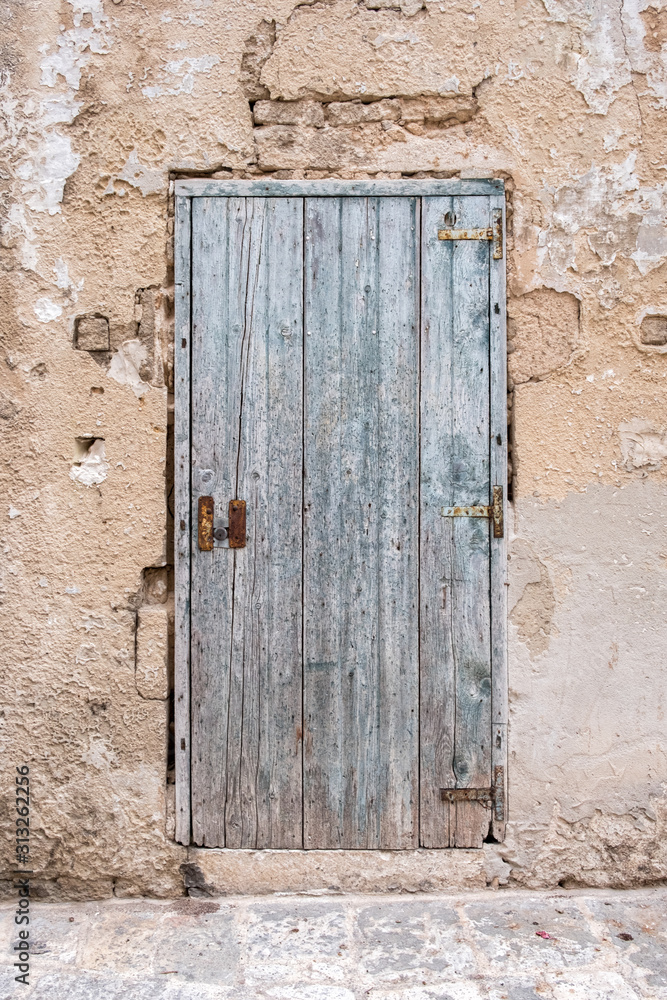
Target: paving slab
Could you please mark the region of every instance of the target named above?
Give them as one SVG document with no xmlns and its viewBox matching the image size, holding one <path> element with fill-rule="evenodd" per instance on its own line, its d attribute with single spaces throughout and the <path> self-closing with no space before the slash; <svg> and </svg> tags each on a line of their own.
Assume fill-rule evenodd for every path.
<svg viewBox="0 0 667 1000">
<path fill-rule="evenodd" d="M 530 892 L 515 890 L 458 894 L 274 896 L 159 901 L 145 899 L 79 903 L 31 903 L 29 986 L 14 981 L 13 948 L 17 941 L 13 904 L 0 906 L 0 941 L 7 961 L 0 976 L 0 1000 L 21 997 L 37 1000 L 310 1000 L 667 1000 L 667 888 L 639 890 Z"/>
</svg>

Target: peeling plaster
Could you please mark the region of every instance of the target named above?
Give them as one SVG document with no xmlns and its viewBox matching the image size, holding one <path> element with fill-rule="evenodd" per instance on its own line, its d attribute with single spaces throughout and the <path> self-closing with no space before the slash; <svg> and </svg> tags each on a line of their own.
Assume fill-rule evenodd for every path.
<svg viewBox="0 0 667 1000">
<path fill-rule="evenodd" d="M 23 267 L 32 270 L 37 268 L 37 251 L 31 246 L 35 234 L 26 216 L 26 208 L 34 212 L 55 215 L 60 213 L 66 180 L 80 167 L 80 157 L 72 149 L 71 137 L 54 126 L 71 124 L 76 118 L 83 104 L 74 97 L 80 86 L 82 69 L 87 65 L 93 54 L 107 54 L 112 43 L 105 31 L 109 21 L 103 15 L 102 3 L 97 0 L 88 3 L 77 0 L 68 0 L 73 10 L 74 28 L 62 30 L 53 45 L 46 43 L 39 46 L 41 85 L 52 90 L 65 85 L 66 90 L 58 95 L 42 99 L 31 96 L 22 103 L 12 90 L 13 80 L 10 70 L 4 71 L 1 78 L 0 99 L 7 134 L 4 141 L 14 157 L 19 154 L 15 170 L 21 197 L 11 205 L 3 228 L 8 235 L 15 233 L 23 235 L 26 241 L 23 248 Z M 81 26 L 85 14 L 91 15 L 93 26 Z"/>
<path fill-rule="evenodd" d="M 52 128 L 54 124 L 72 124 L 82 105 L 74 96 L 80 85 L 81 73 L 93 54 L 108 54 L 111 45 L 108 35 L 101 29 L 108 25 L 101 2 L 82 3 L 77 0 L 68 0 L 73 9 L 75 26 L 69 30 L 62 31 L 53 50 L 48 44 L 40 47 L 42 58 L 40 64 L 42 85 L 52 89 L 65 83 L 68 89 L 62 95 L 39 102 L 40 113 L 31 123 L 31 150 L 17 168 L 17 174 L 24 181 L 23 190 L 27 206 L 36 212 L 59 213 L 66 181 L 80 166 L 80 157 L 72 151 L 71 137 Z M 91 14 L 93 27 L 81 27 L 83 14 Z"/>
<path fill-rule="evenodd" d="M 75 172 L 80 163 L 80 157 L 72 151 L 71 139 L 54 131 L 47 131 L 42 134 L 32 155 L 25 158 L 17 168 L 16 174 L 25 182 L 22 188 L 28 207 L 37 212 L 47 212 L 51 215 L 60 213 L 66 179 Z"/>
<path fill-rule="evenodd" d="M 640 206 L 644 213 L 637 235 L 637 250 L 630 255 L 643 275 L 660 266 L 667 257 L 667 183 L 652 189 L 643 189 L 639 191 L 637 197 L 640 202 Z"/>
<path fill-rule="evenodd" d="M 557 188 L 544 188 L 543 201 L 550 206 L 549 224 L 539 235 L 538 245 L 546 249 L 552 267 L 556 273 L 564 274 L 568 269 L 577 271 L 577 249 L 575 237 L 582 231 L 586 233 L 589 247 L 605 265 L 613 264 L 618 255 L 634 260 L 640 272 L 644 275 L 661 265 L 667 258 L 667 185 L 642 186 L 636 171 L 637 154 L 631 151 L 622 162 L 609 166 L 594 166 L 588 171 Z"/>
<path fill-rule="evenodd" d="M 105 443 L 103 439 L 94 439 L 82 457 L 71 467 L 69 475 L 72 480 L 88 487 L 100 484 L 106 479 L 110 464 L 106 461 L 105 452 Z"/>
<path fill-rule="evenodd" d="M 197 58 L 187 58 L 169 61 L 159 70 L 165 83 L 142 87 L 142 94 L 152 100 L 159 97 L 193 94 L 196 74 L 208 74 L 213 67 L 220 63 L 220 57 L 216 55 L 207 55 Z"/>
<path fill-rule="evenodd" d="M 135 148 L 130 154 L 122 170 L 116 179 L 125 181 L 134 187 L 139 189 L 144 197 L 153 194 L 160 194 L 166 189 L 166 173 L 163 169 L 147 166 L 139 162 L 138 152 Z"/>
<path fill-rule="evenodd" d="M 94 768 L 99 771 L 106 771 L 110 768 L 117 766 L 117 756 L 100 737 L 92 737 L 87 751 L 82 754 L 83 761 Z"/>
<path fill-rule="evenodd" d="M 663 460 L 667 457 L 667 432 L 656 427 L 652 422 L 638 418 L 619 424 L 619 434 L 621 450 L 626 469 L 630 470 L 647 467 L 651 470 L 656 470 L 660 468 Z"/>
<path fill-rule="evenodd" d="M 138 339 L 126 340 L 113 356 L 107 376 L 120 384 L 128 385 L 139 399 L 149 391 L 149 385 L 141 379 L 139 372 L 143 364 L 147 361 L 148 356 L 146 346 Z"/>
<path fill-rule="evenodd" d="M 408 43 L 414 45 L 419 43 L 419 36 L 412 32 L 406 32 L 402 33 L 380 33 L 374 38 L 369 39 L 371 45 L 377 49 L 387 43 Z"/>
<path fill-rule="evenodd" d="M 586 50 L 585 54 L 577 56 L 577 68 L 574 77 L 575 86 L 581 92 L 590 108 L 595 114 L 605 114 L 619 91 L 631 81 L 631 67 L 625 49 L 620 13 L 618 18 L 611 17 L 610 4 L 600 0 L 591 21 L 589 29 L 583 33 L 582 40 Z"/>
<path fill-rule="evenodd" d="M 61 306 L 56 303 L 51 299 L 47 297 L 43 297 L 38 299 L 34 306 L 34 312 L 38 319 L 42 323 L 49 323 L 59 318 L 63 312 Z"/>
<path fill-rule="evenodd" d="M 622 15 L 622 23 L 627 53 L 634 73 L 643 74 L 650 91 L 654 95 L 658 108 L 667 108 L 667 52 L 664 47 L 657 46 L 652 52 L 647 46 L 645 26 L 641 14 L 651 8 L 660 7 L 660 0 L 623 0 Z"/>
<path fill-rule="evenodd" d="M 84 286 L 84 280 L 82 277 L 76 284 L 69 276 L 68 265 L 62 258 L 58 258 L 55 262 L 53 270 L 56 276 L 56 284 L 58 288 L 63 290 L 70 299 L 72 304 L 76 304 L 78 297 L 78 293 L 82 291 Z"/>
<path fill-rule="evenodd" d="M 582 53 L 571 52 L 576 68 L 571 78 L 576 87 L 584 97 L 592 113 L 606 114 L 622 88 L 633 82 L 633 73 L 644 75 L 649 88 L 661 107 L 667 107 L 667 64 L 663 51 L 649 51 L 645 43 L 645 30 L 640 14 L 651 6 L 656 7 L 656 0 L 616 0 L 612 3 L 605 0 L 542 0 L 554 21 L 570 25 L 581 33 Z"/>
</svg>

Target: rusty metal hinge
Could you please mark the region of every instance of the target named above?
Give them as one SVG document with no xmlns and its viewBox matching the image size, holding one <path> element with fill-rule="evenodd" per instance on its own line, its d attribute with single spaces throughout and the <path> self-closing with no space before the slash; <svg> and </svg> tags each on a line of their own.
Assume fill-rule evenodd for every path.
<svg viewBox="0 0 667 1000">
<path fill-rule="evenodd" d="M 246 502 L 243 500 L 236 499 L 229 502 L 229 520 L 228 535 L 230 548 L 242 548 L 246 546 Z"/>
<path fill-rule="evenodd" d="M 198 541 L 199 549 L 203 551 L 212 551 L 216 543 L 222 543 L 228 539 L 228 548 L 242 548 L 246 546 L 246 501 L 236 499 L 229 502 L 228 515 L 228 524 L 224 524 L 222 519 L 214 517 L 214 498 L 210 496 L 200 496 L 198 502 Z"/>
<path fill-rule="evenodd" d="M 494 209 L 492 213 L 492 225 L 488 227 L 468 229 L 438 229 L 438 239 L 443 241 L 456 240 L 487 240 L 493 243 L 493 259 L 503 259 L 503 242 L 502 209 Z"/>
<path fill-rule="evenodd" d="M 495 538 L 502 538 L 504 535 L 504 516 L 503 487 L 500 485 L 494 485 L 492 490 L 493 494 L 493 501 L 491 509 L 491 515 L 493 523 L 493 534 Z"/>
<path fill-rule="evenodd" d="M 489 518 L 493 521 L 493 536 L 500 539 L 504 534 L 503 487 L 495 485 L 492 489 L 493 495 L 493 503 L 489 505 L 458 506 L 442 507 L 440 512 L 442 517 L 456 517 Z"/>
<path fill-rule="evenodd" d="M 477 802 L 488 808 L 493 808 L 495 819 L 503 822 L 505 814 L 504 767 L 499 765 L 494 768 L 494 784 L 489 788 L 440 788 L 440 800 L 451 803 L 464 802 Z"/>
<path fill-rule="evenodd" d="M 198 543 L 200 551 L 212 551 L 214 546 L 214 499 L 210 496 L 200 496 L 198 502 Z"/>
</svg>

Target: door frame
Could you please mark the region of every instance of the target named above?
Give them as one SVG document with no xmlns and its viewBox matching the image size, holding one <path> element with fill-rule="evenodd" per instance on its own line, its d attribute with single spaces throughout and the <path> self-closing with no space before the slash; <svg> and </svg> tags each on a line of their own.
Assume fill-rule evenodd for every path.
<svg viewBox="0 0 667 1000">
<path fill-rule="evenodd" d="M 504 181 L 495 179 L 451 179 L 358 181 L 326 180 L 178 180 L 174 184 L 175 210 L 174 467 L 175 654 L 174 686 L 176 841 L 187 846 L 191 845 L 190 682 L 190 564 L 192 539 L 191 502 L 191 199 L 201 197 L 352 197 L 489 196 L 491 212 L 500 208 L 503 214 L 503 258 L 490 261 L 490 482 L 503 485 L 504 507 L 507 511 L 507 407 L 505 203 Z M 507 644 L 507 516 L 503 536 L 497 539 L 490 530 L 491 583 L 492 771 L 496 788 L 496 807 L 493 812 L 492 833 L 497 842 L 504 839 L 507 810 L 507 736 L 508 714 Z"/>
</svg>

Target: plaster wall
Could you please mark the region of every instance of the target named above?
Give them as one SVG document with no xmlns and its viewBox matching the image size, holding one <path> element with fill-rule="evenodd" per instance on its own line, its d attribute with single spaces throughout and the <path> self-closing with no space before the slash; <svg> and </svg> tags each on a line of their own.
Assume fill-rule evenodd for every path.
<svg viewBox="0 0 667 1000">
<path fill-rule="evenodd" d="M 637 886 L 667 880 L 666 624 L 667 568 L 667 416 L 667 268 L 667 4 L 662 0 L 271 0 L 142 0 L 4 0 L 0 102 L 2 230 L 0 386 L 2 591 L 2 823 L 10 834 L 15 765 L 31 764 L 34 886 L 44 897 L 65 898 L 306 889 L 408 889 L 451 886 Z M 391 178 L 403 176 L 503 177 L 508 194 L 508 328 L 513 499 L 510 515 L 510 783 L 508 840 L 477 851 L 373 856 L 190 851 L 174 842 L 172 765 L 169 754 L 172 607 L 168 428 L 171 420 L 173 271 L 172 181 L 177 176 Z"/>
</svg>

